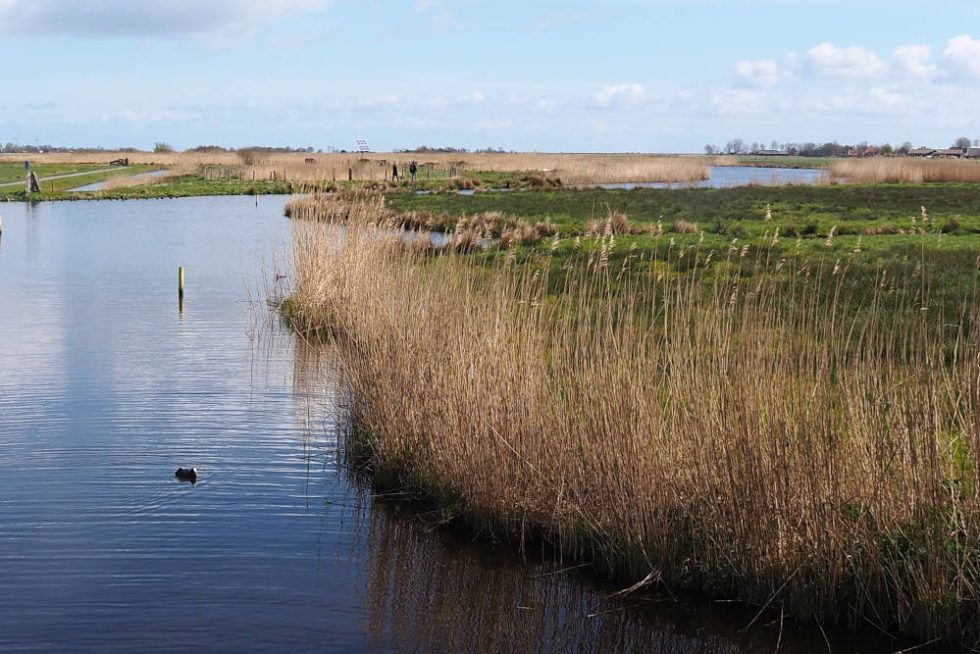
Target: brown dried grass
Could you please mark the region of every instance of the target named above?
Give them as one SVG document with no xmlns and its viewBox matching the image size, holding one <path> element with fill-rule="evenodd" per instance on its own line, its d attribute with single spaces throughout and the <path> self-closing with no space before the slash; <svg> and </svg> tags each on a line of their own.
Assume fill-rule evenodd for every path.
<svg viewBox="0 0 980 654">
<path fill-rule="evenodd" d="M 980 181 L 980 161 L 966 160 L 937 160 L 902 158 L 874 158 L 868 159 L 840 161 L 834 162 L 831 167 L 832 176 L 856 183 L 891 183 L 954 182 L 975 183 Z"/>
</svg>

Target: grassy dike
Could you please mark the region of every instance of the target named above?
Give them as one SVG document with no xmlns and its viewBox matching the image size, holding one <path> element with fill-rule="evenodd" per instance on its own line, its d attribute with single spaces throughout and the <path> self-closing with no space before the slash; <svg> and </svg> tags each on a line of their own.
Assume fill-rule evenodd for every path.
<svg viewBox="0 0 980 654">
<path fill-rule="evenodd" d="M 296 220 L 294 247 L 295 293 L 286 307 L 297 331 L 336 343 L 353 396 L 351 450 L 380 484 L 426 498 L 477 532 L 516 542 L 541 537 L 572 558 L 591 562 L 616 578 L 736 599 L 800 618 L 973 647 L 980 643 L 980 540 L 975 529 L 980 512 L 980 382 L 975 283 L 961 290 L 960 312 L 923 311 L 932 265 L 905 279 L 881 276 L 866 295 L 852 293 L 845 268 L 802 260 L 781 262 L 728 249 L 719 268 L 688 251 L 670 250 L 664 260 L 641 255 L 614 258 L 622 247 L 610 225 L 561 257 L 517 248 L 489 261 L 460 249 L 434 250 L 390 237 L 398 218 L 375 200 L 356 198 L 339 207 L 322 198 L 316 211 L 347 226 L 342 246 L 331 222 Z M 561 252 L 569 239 L 557 237 L 553 251 Z"/>
<path fill-rule="evenodd" d="M 118 187 L 101 191 L 79 192 L 71 192 L 67 189 L 107 180 L 105 175 L 93 175 L 95 176 L 56 181 L 57 186 L 53 190 L 46 184 L 42 184 L 42 192 L 28 196 L 23 188 L 0 190 L 0 201 L 64 201 L 115 200 L 236 195 L 292 194 L 301 190 L 289 182 L 279 181 L 206 180 L 196 175 L 188 175 L 170 178 L 162 182 Z"/>
</svg>

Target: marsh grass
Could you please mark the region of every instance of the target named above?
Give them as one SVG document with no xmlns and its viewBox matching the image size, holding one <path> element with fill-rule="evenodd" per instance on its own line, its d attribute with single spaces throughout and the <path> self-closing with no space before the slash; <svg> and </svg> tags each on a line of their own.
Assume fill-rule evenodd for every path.
<svg viewBox="0 0 980 654">
<path fill-rule="evenodd" d="M 767 275 L 777 264 L 759 256 L 752 279 L 702 274 L 695 245 L 668 254 L 688 261 L 687 275 L 657 275 L 664 262 L 629 255 L 613 265 L 617 236 L 609 231 L 579 265 L 521 264 L 511 255 L 489 269 L 458 253 L 433 257 L 403 246 L 366 205 L 341 234 L 327 222 L 297 222 L 294 227 L 294 292 L 289 316 L 300 334 L 329 333 L 339 348 L 353 396 L 354 439 L 378 484 L 410 489 L 487 536 L 521 542 L 544 537 L 571 558 L 588 560 L 621 579 L 693 589 L 812 619 L 976 646 L 980 638 L 978 504 L 980 477 L 980 354 L 974 289 L 967 289 L 958 315 L 929 316 L 925 273 L 901 281 L 882 277 L 868 300 L 849 297 L 841 261 Z M 732 245 L 728 265 L 745 256 L 745 250 Z"/>
<path fill-rule="evenodd" d="M 964 160 L 935 160 L 904 158 L 873 158 L 869 159 L 835 161 L 831 166 L 832 176 L 856 183 L 902 183 L 947 182 L 974 183 L 980 182 L 980 161 Z"/>
</svg>

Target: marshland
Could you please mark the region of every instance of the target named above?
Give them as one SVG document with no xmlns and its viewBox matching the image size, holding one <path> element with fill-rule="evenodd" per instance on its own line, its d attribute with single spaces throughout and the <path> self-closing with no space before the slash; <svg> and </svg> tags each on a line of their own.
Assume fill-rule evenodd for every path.
<svg viewBox="0 0 980 654">
<path fill-rule="evenodd" d="M 876 216 L 880 230 L 864 227 L 841 249 L 833 226 L 827 233 L 788 234 L 783 246 L 771 202 L 755 220 L 758 232 L 720 244 L 695 222 L 631 221 L 625 213 L 610 210 L 575 228 L 575 220 L 529 222 L 500 212 L 475 213 L 427 224 L 417 212 L 394 212 L 381 195 L 361 192 L 299 199 L 292 204 L 294 290 L 284 309 L 297 331 L 336 346 L 353 396 L 348 449 L 379 487 L 407 492 L 484 538 L 536 549 L 542 542 L 571 561 L 584 561 L 632 587 L 694 590 L 760 608 L 758 615 L 790 615 L 802 621 L 973 647 L 978 638 L 976 586 L 980 545 L 971 527 L 977 520 L 978 436 L 976 249 L 969 235 L 961 250 L 921 205 L 901 229 Z M 399 230 L 435 227 L 452 232 L 443 246 Z"/>
<path fill-rule="evenodd" d="M 976 0 L 935 3 L 772 0 L 606 2 L 241 0 L 212 2 L 0 0 L 0 51 L 8 65 L 0 111 L 0 652 L 628 652 L 774 654 L 980 652 L 980 113 L 980 36 Z"/>
<path fill-rule="evenodd" d="M 919 645 L 976 647 L 978 424 L 976 289 L 980 227 L 973 162 L 899 161 L 883 179 L 877 161 L 830 161 L 800 185 L 764 167 L 739 186 L 709 182 L 752 161 L 630 155 L 337 155 L 129 154 L 128 168 L 106 170 L 114 155 L 47 155 L 31 163 L 53 185 L 31 200 L 128 199 L 132 202 L 19 202 L 23 188 L 4 189 L 0 299 L 30 310 L 3 313 L 4 331 L 31 333 L 26 344 L 4 344 L 4 469 L 17 477 L 44 470 L 51 489 L 29 499 L 27 482 L 1 517 L 12 535 L 0 551 L 0 567 L 14 580 L 56 579 L 155 608 L 163 622 L 208 644 L 229 643 L 256 614 L 272 625 L 262 633 L 297 644 L 338 632 L 345 646 L 465 649 L 475 639 L 502 643 L 513 632 L 524 634 L 521 649 L 686 648 L 696 643 L 712 652 L 838 650 L 859 642 L 870 652 Z M 52 644 L 92 621 L 114 626 L 120 643 L 145 643 L 120 607 L 76 597 L 53 603 L 43 584 L 3 605 L 8 643 L 38 642 L 37 624 L 63 623 Z M 190 570 L 211 590 L 180 605 L 163 596 Z M 225 629 L 215 629 L 207 608 L 243 592 L 249 598 Z M 91 572 L 106 547 L 122 542 L 128 551 L 111 578 Z M 64 497 L 105 460 L 113 461 L 88 496 Z M 171 464 L 199 468 L 198 484 L 174 490 Z M 174 275 L 178 265 L 188 269 L 188 300 L 177 304 Z M 426 165 L 416 181 L 390 179 L 395 161 L 404 177 L 411 159 Z M 160 544 L 173 531 L 214 536 Z M 0 165 L 12 182 L 24 173 L 20 160 Z M 49 543 L 25 558 L 18 554 L 36 539 Z M 42 520 L 31 512 L 49 503 L 59 508 Z M 117 245 L 108 257 L 100 243 L 111 235 Z M 84 565 L 64 567 L 69 549 Z M 263 564 L 244 564 L 257 550 Z"/>
</svg>

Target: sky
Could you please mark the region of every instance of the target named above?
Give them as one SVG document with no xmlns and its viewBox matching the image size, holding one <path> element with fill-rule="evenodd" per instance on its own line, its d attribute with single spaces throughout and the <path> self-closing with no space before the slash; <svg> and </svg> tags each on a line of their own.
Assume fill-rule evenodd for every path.
<svg viewBox="0 0 980 654">
<path fill-rule="evenodd" d="M 691 152 L 738 137 L 747 142 L 861 142 L 948 146 L 959 136 L 980 140 L 980 0 L 545 0 L 71 0 L 0 0 L 0 143 L 151 148 L 159 140 L 180 149 L 206 144 L 239 147 L 255 145 L 353 149 L 359 137 L 377 152 L 423 145 L 551 151 Z"/>
</svg>

